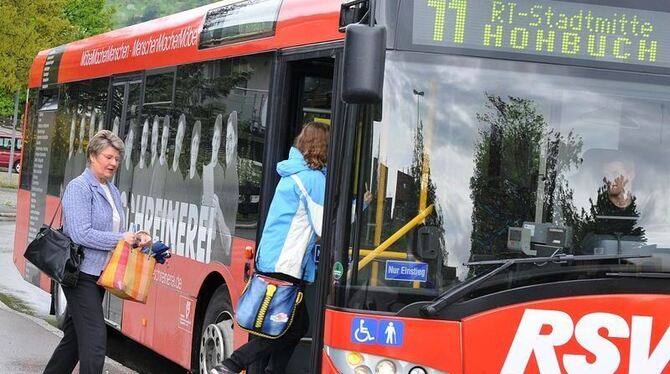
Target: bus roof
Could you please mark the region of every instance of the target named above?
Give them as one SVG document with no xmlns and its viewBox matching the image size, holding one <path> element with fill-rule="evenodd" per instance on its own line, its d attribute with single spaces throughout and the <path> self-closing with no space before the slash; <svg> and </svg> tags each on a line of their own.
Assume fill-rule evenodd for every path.
<svg viewBox="0 0 670 374">
<path fill-rule="evenodd" d="M 161 18 L 119 29 L 40 52 L 34 60 L 29 77 L 29 88 L 45 87 L 51 84 L 68 82 L 173 66 L 181 64 L 249 54 L 289 47 L 320 43 L 342 39 L 344 35 L 338 31 L 339 13 L 341 0 L 283 0 L 279 9 L 274 34 L 250 40 L 235 42 L 216 47 L 199 49 L 199 40 L 208 11 L 218 9 L 234 3 L 245 3 L 238 0 L 229 0 L 215 3 Z"/>
</svg>

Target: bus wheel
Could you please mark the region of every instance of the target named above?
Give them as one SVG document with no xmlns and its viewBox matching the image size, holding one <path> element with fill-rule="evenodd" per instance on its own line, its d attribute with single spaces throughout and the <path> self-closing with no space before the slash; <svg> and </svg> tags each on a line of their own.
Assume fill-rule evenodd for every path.
<svg viewBox="0 0 670 374">
<path fill-rule="evenodd" d="M 53 294 L 54 310 L 57 326 L 61 330 L 63 329 L 63 325 L 65 321 L 67 310 L 67 301 L 65 297 L 64 293 L 60 284 L 55 283 L 53 290 Z"/>
<path fill-rule="evenodd" d="M 16 161 L 13 166 L 14 172 L 18 174 L 19 173 L 20 173 L 21 168 L 20 161 Z"/>
<path fill-rule="evenodd" d="M 199 351 L 199 373 L 204 374 L 209 374 L 209 372 L 215 365 L 219 364 L 232 353 L 233 343 L 233 317 L 231 304 L 226 285 L 221 285 L 215 292 L 207 307 L 203 322 L 203 328 Z"/>
</svg>

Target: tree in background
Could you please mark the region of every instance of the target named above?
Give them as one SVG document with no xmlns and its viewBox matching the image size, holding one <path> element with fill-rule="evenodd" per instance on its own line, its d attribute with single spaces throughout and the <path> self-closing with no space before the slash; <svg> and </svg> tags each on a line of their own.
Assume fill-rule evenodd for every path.
<svg viewBox="0 0 670 374">
<path fill-rule="evenodd" d="M 42 50 L 64 44 L 74 40 L 104 32 L 112 28 L 112 16 L 115 11 L 114 7 L 105 5 L 105 0 L 1 0 L 0 5 L 0 117 L 9 117 L 13 115 L 15 92 L 24 90 L 28 80 L 28 72 L 37 53 Z M 26 97 L 22 93 L 21 100 Z"/>
<path fill-rule="evenodd" d="M 106 0 L 67 0 L 64 7 L 64 14 L 66 18 L 74 27 L 74 39 L 80 39 L 106 32 L 114 28 L 113 21 L 113 17 L 117 10 L 114 5 L 105 6 Z"/>
<path fill-rule="evenodd" d="M 147 21 L 161 17 L 215 2 L 211 0 L 185 0 L 181 1 L 167 0 L 155 0 L 151 1 L 141 0 L 106 0 L 107 5 L 118 9 L 113 18 L 114 27 L 119 28 Z"/>
</svg>

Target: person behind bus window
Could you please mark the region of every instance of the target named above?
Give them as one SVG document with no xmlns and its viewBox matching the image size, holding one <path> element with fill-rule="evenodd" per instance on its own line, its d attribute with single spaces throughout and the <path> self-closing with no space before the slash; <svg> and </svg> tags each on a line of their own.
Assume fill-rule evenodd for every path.
<svg viewBox="0 0 670 374">
<path fill-rule="evenodd" d="M 148 193 L 151 185 L 152 169 L 147 164 L 147 153 L 149 130 L 149 125 L 148 120 L 145 120 L 142 129 L 142 133 L 140 143 L 140 154 L 138 164 L 133 169 L 132 184 L 130 191 L 129 198 L 140 196 L 146 196 Z M 131 222 L 136 223 L 143 225 L 143 223 L 137 222 Z M 129 203 L 128 206 L 133 205 Z"/>
<path fill-rule="evenodd" d="M 189 164 L 189 179 L 193 180 L 196 179 L 198 180 L 198 186 L 200 183 L 200 179 L 197 172 L 197 162 L 199 150 L 200 137 L 201 127 L 201 121 L 197 120 L 195 123 L 192 132 L 190 153 Z"/>
<path fill-rule="evenodd" d="M 170 115 L 165 115 L 161 137 L 161 143 L 160 154 L 158 157 L 158 161 L 154 166 L 152 170 L 152 178 L 151 176 L 149 195 L 155 199 L 159 198 L 163 198 L 164 188 L 168 170 L 167 154 L 170 128 Z"/>
<path fill-rule="evenodd" d="M 94 135 L 86 148 L 87 166 L 83 173 L 67 185 L 62 199 L 64 232 L 77 244 L 84 248 L 84 256 L 80 266 L 80 273 L 75 287 L 62 287 L 67 301 L 68 309 L 63 327 L 64 335 L 47 364 L 44 373 L 53 374 L 71 373 L 79 361 L 79 373 L 102 373 L 106 352 L 106 328 L 102 304 L 104 289 L 96 283 L 105 265 L 109 253 L 121 239 L 132 245 L 136 241 L 135 235 L 130 232 L 123 232 L 125 218 L 118 189 L 110 182 L 124 152 L 124 142 L 107 129 Z"/>
<path fill-rule="evenodd" d="M 640 215 L 637 209 L 636 198 L 633 193 L 633 184 L 636 176 L 634 164 L 632 160 L 621 157 L 619 158 L 613 158 L 606 161 L 603 168 L 604 174 L 603 180 L 603 185 L 599 190 L 596 204 L 594 208 L 596 223 L 596 231 L 602 233 L 617 233 L 621 235 L 625 235 L 642 236 L 642 229 L 636 225 Z M 631 219 L 614 219 L 605 217 L 628 217 Z"/>
<path fill-rule="evenodd" d="M 128 195 L 131 189 L 133 174 L 132 155 L 132 151 L 134 144 L 135 124 L 135 120 L 131 120 L 130 125 L 124 144 L 125 146 L 122 163 L 118 178 L 118 188 L 121 193 L 124 209 L 128 207 Z"/>
<path fill-rule="evenodd" d="M 174 142 L 174 151 L 171 164 L 169 170 L 166 172 L 162 198 L 177 204 L 189 202 L 187 197 L 189 191 L 185 189 L 184 179 L 180 165 L 180 157 L 182 153 L 184 139 L 186 127 L 186 118 L 183 114 L 179 116 Z M 180 235 L 181 229 L 177 227 L 177 234 L 174 238 L 172 245 L 178 255 L 184 256 L 194 259 L 196 258 L 195 248 L 192 244 L 192 241 L 188 239 L 188 235 Z M 160 215 L 164 215 L 160 207 L 156 207 L 156 212 Z"/>
<path fill-rule="evenodd" d="M 146 161 L 146 156 L 148 143 L 149 127 L 148 118 L 143 125 L 140 146 L 140 154 L 138 163 L 137 168 L 142 169 L 147 168 Z"/>
<path fill-rule="evenodd" d="M 225 157 L 225 165 L 223 187 L 223 200 L 220 205 L 223 215 L 222 229 L 227 231 L 220 232 L 221 236 L 228 238 L 223 238 L 223 242 L 227 245 L 223 246 L 225 258 L 229 258 L 231 254 L 232 237 L 234 236 L 236 219 L 238 209 L 239 195 L 239 181 L 237 165 L 238 163 L 237 146 L 238 140 L 238 119 L 237 112 L 233 111 L 228 118 L 226 130 Z"/>
<path fill-rule="evenodd" d="M 583 223 L 578 229 L 577 238 L 584 253 L 593 253 L 597 247 L 600 252 L 615 249 L 607 247 L 607 241 L 617 240 L 617 248 L 624 243 L 645 241 L 645 230 L 638 223 L 640 216 L 637 205 L 637 199 L 633 192 L 633 186 L 636 176 L 634 163 L 632 159 L 621 154 L 609 155 L 602 168 L 602 184 L 598 189 L 594 200 L 590 199 L 590 207 Z"/>
<path fill-rule="evenodd" d="M 202 206 L 214 211 L 214 229 L 215 233 L 212 242 L 211 250 L 205 254 L 205 262 L 218 261 L 226 264 L 230 263 L 230 257 L 225 254 L 230 254 L 230 235 L 223 235 L 231 232 L 225 219 L 222 208 L 220 204 L 219 194 L 224 195 L 230 194 L 224 187 L 225 174 L 223 166 L 219 162 L 219 155 L 223 123 L 223 117 L 220 113 L 216 118 L 213 131 L 211 157 L 209 163 L 203 166 L 202 185 L 203 192 L 202 199 Z"/>
<path fill-rule="evenodd" d="M 159 135 L 159 117 L 156 115 L 153 120 L 151 138 L 151 154 L 150 165 L 152 168 L 155 164 L 155 163 L 157 156 L 157 147 Z"/>
<path fill-rule="evenodd" d="M 184 137 L 185 131 L 186 122 L 185 115 L 183 114 L 179 117 L 177 130 L 175 140 L 175 145 L 171 167 L 172 172 L 181 174 L 180 169 L 179 161 L 181 156 L 182 150 L 182 145 Z"/>
<path fill-rule="evenodd" d="M 118 116 L 114 118 L 113 123 L 112 132 L 113 134 L 118 136 L 119 131 L 120 121 L 119 117 Z"/>
<path fill-rule="evenodd" d="M 68 160 L 72 158 L 74 153 L 75 138 L 76 130 L 76 114 L 73 113 L 69 137 L 69 149 Z"/>
<path fill-rule="evenodd" d="M 76 128 L 76 115 L 77 114 L 73 113 L 71 123 L 69 138 L 69 147 L 68 156 L 64 172 L 64 177 L 63 184 L 61 188 L 61 193 L 64 188 L 73 178 L 77 174 L 74 170 L 74 164 L 73 159 L 75 155 L 74 152 Z"/>
<path fill-rule="evenodd" d="M 71 161 L 72 163 L 72 170 L 71 178 L 73 178 L 81 173 L 85 169 L 87 161 L 85 153 L 84 144 L 84 139 L 86 131 L 86 115 L 83 113 L 79 125 L 78 142 L 77 149 Z"/>
<path fill-rule="evenodd" d="M 89 140 L 92 139 L 96 132 L 96 111 L 95 109 L 91 111 L 91 117 L 89 127 L 89 131 L 88 138 Z"/>
<path fill-rule="evenodd" d="M 134 120 L 131 120 L 129 130 L 127 135 L 126 135 L 124 155 L 123 162 L 124 169 L 127 171 L 131 171 L 132 167 L 133 167 L 132 162 L 131 153 L 132 155 L 132 149 L 134 145 L 134 139 L 135 125 Z"/>
<path fill-rule="evenodd" d="M 309 283 L 315 281 L 316 269 L 314 249 L 317 238 L 321 235 L 323 207 L 325 191 L 325 172 L 328 143 L 328 126 L 322 123 L 310 122 L 304 126 L 289 153 L 289 158 L 277 164 L 277 171 L 281 178 L 275 190 L 258 248 L 256 260 L 256 271 L 272 277 L 297 283 L 303 281 Z M 283 373 L 295 348 L 308 329 L 309 319 L 305 303 L 301 302 L 295 312 L 292 324 L 282 336 L 276 339 L 270 339 L 259 337 L 251 340 L 233 352 L 231 356 L 210 371 L 211 374 L 238 373 L 254 362 L 268 360 L 265 373 Z M 305 199 L 294 178 L 298 178 L 311 198 L 317 204 L 304 204 Z"/>
</svg>

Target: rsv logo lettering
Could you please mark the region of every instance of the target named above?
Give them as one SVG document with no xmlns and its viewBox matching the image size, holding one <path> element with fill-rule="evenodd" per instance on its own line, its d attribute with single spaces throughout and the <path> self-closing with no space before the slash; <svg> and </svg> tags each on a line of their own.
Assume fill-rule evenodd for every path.
<svg viewBox="0 0 670 374">
<path fill-rule="evenodd" d="M 530 309 L 526 309 L 523 315 L 502 369 L 501 374 L 516 374 L 524 372 L 532 354 L 534 353 L 540 373 L 561 373 L 559 363 L 555 348 L 569 342 L 573 335 L 581 347 L 595 356 L 595 361 L 589 362 L 584 354 L 564 354 L 561 358 L 564 370 L 568 373 L 613 373 L 619 370 L 622 355 L 629 354 L 629 373 L 661 373 L 670 361 L 670 328 L 666 331 L 654 350 L 650 351 L 653 318 L 648 316 L 633 316 L 630 324 L 621 316 L 609 313 L 593 313 L 583 316 L 575 325 L 570 315 L 562 311 Z M 630 338 L 630 352 L 620 352 L 618 347 L 607 338 Z M 551 331 L 542 332 L 543 326 L 549 326 Z M 598 333 L 601 328 L 605 330 L 603 336 Z"/>
</svg>

